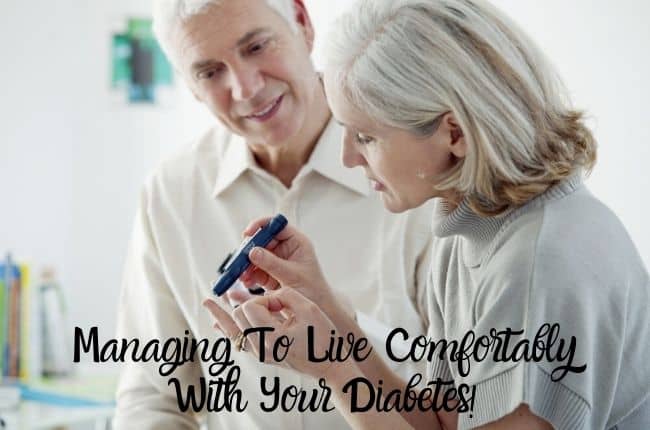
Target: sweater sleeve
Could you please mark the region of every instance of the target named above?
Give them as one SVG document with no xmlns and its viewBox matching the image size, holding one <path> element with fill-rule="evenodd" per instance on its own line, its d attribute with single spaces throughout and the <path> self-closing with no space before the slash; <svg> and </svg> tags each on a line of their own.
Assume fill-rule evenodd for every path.
<svg viewBox="0 0 650 430">
<path fill-rule="evenodd" d="M 437 278 L 436 273 L 440 268 L 435 265 L 429 265 L 429 273 L 426 282 L 426 307 L 428 319 L 427 337 L 431 340 L 436 341 L 444 340 L 447 336 L 445 328 L 445 324 L 442 307 L 444 292 L 440 291 L 445 285 L 437 285 Z M 450 369 L 448 360 L 440 359 L 439 355 L 434 355 L 427 365 L 427 379 L 432 380 L 440 379 L 447 382 L 455 379 Z M 434 239 L 431 248 L 433 256 L 432 261 L 442 261 L 449 252 L 449 241 Z"/>
<path fill-rule="evenodd" d="M 588 357 L 590 321 L 581 316 L 589 305 L 579 301 L 571 301 L 566 296 L 555 303 L 555 296 L 535 291 L 544 280 L 535 280 L 535 275 L 527 269 L 533 267 L 523 260 L 531 256 L 523 252 L 514 258 L 517 264 L 504 266 L 497 273 L 489 270 L 482 282 L 475 306 L 473 331 L 477 339 L 482 338 L 490 342 L 490 349 L 486 353 L 482 347 L 474 347 L 477 352 L 468 354 L 459 380 L 476 388 L 473 411 L 459 415 L 459 428 L 471 428 L 495 421 L 509 414 L 522 404 L 527 404 L 533 413 L 549 422 L 558 430 L 585 428 L 586 419 L 592 406 L 588 397 L 590 378 L 585 373 L 562 373 L 563 366 L 569 366 L 578 372 L 585 363 L 590 372 L 593 364 Z M 451 364 L 458 375 L 462 367 Z M 564 342 L 563 350 L 558 352 L 559 342 Z M 549 336 L 557 338 L 555 342 L 549 340 Z M 575 336 L 575 345 L 570 344 Z"/>
<path fill-rule="evenodd" d="M 577 210 L 568 204 L 550 209 L 528 233 L 524 228 L 493 255 L 481 274 L 482 284 L 474 306 L 474 329 L 477 335 L 490 334 L 490 330 L 523 330 L 523 335 L 511 337 L 507 350 L 510 360 L 499 362 L 492 353 L 482 362 L 470 362 L 471 372 L 464 380 L 476 386 L 473 414 L 460 415 L 460 428 L 469 428 L 494 421 L 510 413 L 522 403 L 529 405 L 531 411 L 546 420 L 558 430 L 573 429 L 612 428 L 644 402 L 648 395 L 650 374 L 647 358 L 649 352 L 648 275 L 626 233 L 608 214 L 594 210 L 591 217 L 576 218 Z"/>
</svg>

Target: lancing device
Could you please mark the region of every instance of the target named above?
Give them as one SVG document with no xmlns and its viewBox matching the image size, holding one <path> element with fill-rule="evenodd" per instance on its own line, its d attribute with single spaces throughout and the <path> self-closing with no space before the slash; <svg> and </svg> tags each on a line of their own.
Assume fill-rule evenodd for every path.
<svg viewBox="0 0 650 430">
<path fill-rule="evenodd" d="M 287 224 L 287 220 L 281 213 L 270 220 L 268 224 L 257 230 L 253 236 L 245 240 L 236 251 L 229 255 L 219 268 L 221 275 L 215 283 L 213 287 L 213 293 L 218 296 L 223 295 L 236 281 L 249 266 L 250 262 L 248 254 L 253 247 L 266 247 L 277 234 L 284 229 Z"/>
</svg>

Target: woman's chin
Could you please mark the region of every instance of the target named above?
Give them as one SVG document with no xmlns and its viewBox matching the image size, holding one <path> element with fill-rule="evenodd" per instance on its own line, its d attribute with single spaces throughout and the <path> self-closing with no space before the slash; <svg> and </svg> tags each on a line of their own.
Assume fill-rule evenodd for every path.
<svg viewBox="0 0 650 430">
<path fill-rule="evenodd" d="M 400 199 L 396 199 L 384 192 L 381 193 L 381 198 L 385 208 L 392 213 L 401 213 L 411 209 L 405 202 Z"/>
</svg>

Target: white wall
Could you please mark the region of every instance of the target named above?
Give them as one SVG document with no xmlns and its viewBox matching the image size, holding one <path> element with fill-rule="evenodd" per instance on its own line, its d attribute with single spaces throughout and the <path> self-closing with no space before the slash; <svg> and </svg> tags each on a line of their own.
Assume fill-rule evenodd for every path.
<svg viewBox="0 0 650 430">
<path fill-rule="evenodd" d="M 32 262 L 35 268 L 47 263 L 56 267 L 61 281 L 68 293 L 71 323 L 84 327 L 98 325 L 106 337 L 113 333 L 116 302 L 122 267 L 139 189 L 146 175 L 165 154 L 187 141 L 211 120 L 183 90 L 175 103 L 163 109 L 140 106 L 129 107 L 114 102 L 115 95 L 110 92 L 110 34 L 127 16 L 148 16 L 149 1 L 120 0 L 84 2 L 76 0 L 22 2 L 10 0 L 0 16 L 0 52 L 3 58 L 0 70 L 3 91 L 0 100 L 0 188 L 3 203 L 0 218 L 0 253 L 11 249 L 16 258 Z"/>
<path fill-rule="evenodd" d="M 588 183 L 592 191 L 622 219 L 646 264 L 650 267 L 650 226 L 647 221 L 650 210 L 650 129 L 648 125 L 648 102 L 650 98 L 650 52 L 647 45 L 650 40 L 650 2 L 643 0 L 573 0 L 569 1 L 553 0 L 540 1 L 496 0 L 495 4 L 505 10 L 525 28 L 548 54 L 562 75 L 576 106 L 587 111 L 591 118 L 590 124 L 599 143 L 599 160 Z"/>
<path fill-rule="evenodd" d="M 5 0 L 0 18 L 0 40 L 2 91 L 0 98 L 0 190 L 3 203 L 0 218 L 0 253 L 10 248 L 16 257 L 38 265 L 54 264 L 69 295 L 71 321 L 84 328 L 99 324 L 103 336 L 113 334 L 115 307 L 124 256 L 139 188 L 145 177 L 161 157 L 199 133 L 212 119 L 182 90 L 176 103 L 163 109 L 115 106 L 108 90 L 111 29 L 127 15 L 147 15 L 148 0 L 128 0 L 83 2 L 78 0 L 32 1 Z M 650 227 L 643 221 L 649 212 L 650 175 L 646 166 L 650 156 L 650 132 L 647 125 L 645 100 L 650 100 L 650 84 L 642 77 L 650 76 L 650 57 L 648 53 L 650 4 L 643 0 L 570 0 L 495 0 L 496 4 L 507 10 L 539 42 L 561 71 L 577 105 L 591 114 L 596 135 L 600 143 L 600 160 L 589 182 L 590 188 L 622 218 L 646 263 L 650 266 Z M 306 0 L 320 36 L 333 16 L 349 6 L 349 0 Z"/>
</svg>

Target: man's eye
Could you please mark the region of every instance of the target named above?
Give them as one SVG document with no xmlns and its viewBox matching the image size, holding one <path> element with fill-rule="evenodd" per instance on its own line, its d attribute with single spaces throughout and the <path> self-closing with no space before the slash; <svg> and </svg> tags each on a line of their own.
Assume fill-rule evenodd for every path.
<svg viewBox="0 0 650 430">
<path fill-rule="evenodd" d="M 211 79 L 218 75 L 220 73 L 221 69 L 217 68 L 216 69 L 212 68 L 214 69 L 210 69 L 203 71 L 199 72 L 197 76 L 199 80 L 204 79 Z"/>
<path fill-rule="evenodd" d="M 256 54 L 262 52 L 266 46 L 266 45 L 268 41 L 266 40 L 252 44 L 247 51 L 251 54 Z"/>
<path fill-rule="evenodd" d="M 363 135 L 364 134 L 356 133 L 355 134 L 355 139 L 357 143 L 363 145 L 368 144 L 373 142 L 374 140 L 372 137 Z"/>
</svg>

